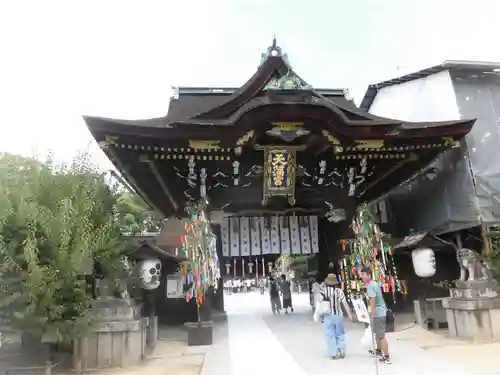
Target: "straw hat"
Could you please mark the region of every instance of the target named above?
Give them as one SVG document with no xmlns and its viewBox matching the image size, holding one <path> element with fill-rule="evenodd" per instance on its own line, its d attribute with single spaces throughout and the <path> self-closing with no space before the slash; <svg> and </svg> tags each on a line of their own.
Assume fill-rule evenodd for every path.
<svg viewBox="0 0 500 375">
<path fill-rule="evenodd" d="M 332 274 L 328 274 L 324 281 L 326 285 L 337 285 L 338 283 L 338 282 L 337 278 L 335 274 L 331 273 Z"/>
</svg>

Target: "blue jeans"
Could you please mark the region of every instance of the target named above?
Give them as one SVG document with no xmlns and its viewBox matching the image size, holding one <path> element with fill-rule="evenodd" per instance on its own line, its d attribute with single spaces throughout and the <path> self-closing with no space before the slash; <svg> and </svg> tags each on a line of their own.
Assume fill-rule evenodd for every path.
<svg viewBox="0 0 500 375">
<path fill-rule="evenodd" d="M 332 357 L 339 355 L 339 351 L 345 351 L 346 342 L 345 341 L 345 332 L 344 317 L 339 315 L 328 314 L 324 316 L 324 328 L 325 338 L 327 346 L 328 355 Z"/>
</svg>

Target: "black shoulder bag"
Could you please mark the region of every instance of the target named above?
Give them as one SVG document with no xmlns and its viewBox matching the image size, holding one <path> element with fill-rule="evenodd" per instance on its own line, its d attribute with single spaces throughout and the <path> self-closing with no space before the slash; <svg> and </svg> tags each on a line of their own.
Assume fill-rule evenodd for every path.
<svg viewBox="0 0 500 375">
<path fill-rule="evenodd" d="M 394 314 L 391 309 L 387 309 L 386 314 L 386 332 L 394 332 L 395 330 L 395 319 Z"/>
</svg>

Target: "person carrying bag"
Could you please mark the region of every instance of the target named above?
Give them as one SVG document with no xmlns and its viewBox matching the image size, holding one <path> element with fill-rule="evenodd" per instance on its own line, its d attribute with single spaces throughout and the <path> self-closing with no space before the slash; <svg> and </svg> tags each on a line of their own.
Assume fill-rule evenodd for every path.
<svg viewBox="0 0 500 375">
<path fill-rule="evenodd" d="M 325 290 L 321 293 L 322 299 L 316 304 L 315 317 L 315 321 L 319 321 L 319 317 L 323 318 L 324 331 L 328 354 L 333 359 L 340 359 L 345 358 L 346 340 L 345 341 L 344 309 L 352 321 L 351 312 L 344 293 L 341 289 L 337 287 L 338 283 L 336 276 L 330 273 L 325 280 Z"/>
</svg>

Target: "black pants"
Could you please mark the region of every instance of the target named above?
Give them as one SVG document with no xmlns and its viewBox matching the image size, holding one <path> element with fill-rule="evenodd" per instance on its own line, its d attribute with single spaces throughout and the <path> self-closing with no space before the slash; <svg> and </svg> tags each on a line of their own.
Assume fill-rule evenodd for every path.
<svg viewBox="0 0 500 375">
<path fill-rule="evenodd" d="M 283 308 L 285 309 L 289 308 L 293 309 L 292 302 L 292 298 L 290 297 L 288 298 L 283 298 Z"/>
</svg>

